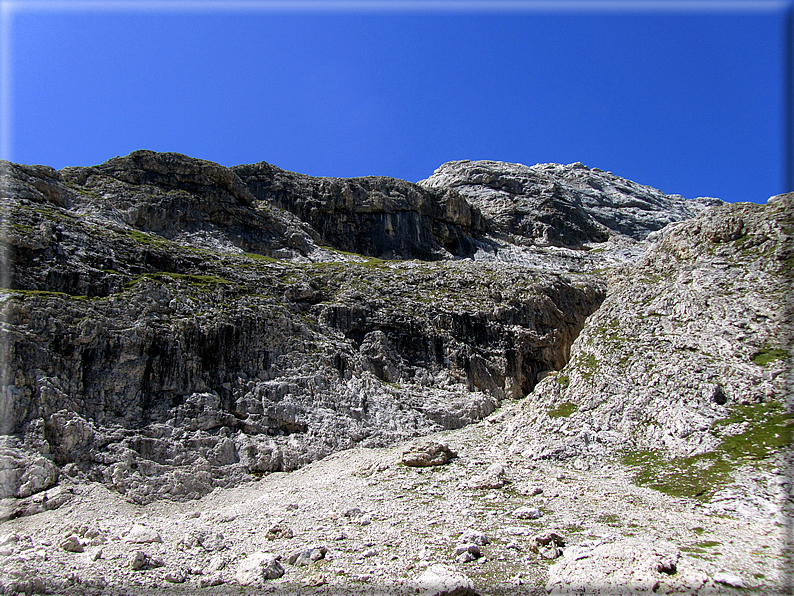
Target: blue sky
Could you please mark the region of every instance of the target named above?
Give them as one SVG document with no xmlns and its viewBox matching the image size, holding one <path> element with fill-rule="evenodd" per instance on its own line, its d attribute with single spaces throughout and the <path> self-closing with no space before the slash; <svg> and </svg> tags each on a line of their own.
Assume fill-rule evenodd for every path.
<svg viewBox="0 0 794 596">
<path fill-rule="evenodd" d="M 445 1 L 423 2 L 219 2 L 3 2 L 3 154 L 12 161 L 55 166 L 90 165 L 139 149 L 174 151 L 228 165 L 265 161 L 286 169 L 317 176 L 387 175 L 417 182 L 444 162 L 456 159 L 488 159 L 525 163 L 578 161 L 684 197 L 715 196 L 730 201 L 765 202 L 768 196 L 787 191 L 785 177 L 784 25 L 791 2 L 766 0 L 740 1 L 532 2 Z"/>
</svg>

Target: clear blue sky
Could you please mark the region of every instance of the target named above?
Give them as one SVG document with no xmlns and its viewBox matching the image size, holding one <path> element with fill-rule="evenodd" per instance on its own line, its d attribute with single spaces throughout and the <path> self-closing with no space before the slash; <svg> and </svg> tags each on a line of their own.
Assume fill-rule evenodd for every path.
<svg viewBox="0 0 794 596">
<path fill-rule="evenodd" d="M 265 161 L 286 169 L 317 176 L 387 175 L 417 182 L 444 162 L 457 159 L 488 159 L 525 163 L 578 161 L 684 197 L 715 196 L 728 201 L 762 201 L 784 190 L 784 24 L 790 3 L 759 0 L 753 4 L 685 2 L 680 10 L 663 1 L 658 10 L 644 10 L 646 0 L 573 9 L 563 0 L 545 3 L 546 11 L 529 2 L 500 3 L 502 10 L 482 9 L 488 1 L 446 9 L 438 3 L 382 4 L 375 0 L 352 7 L 331 1 L 312 4 L 261 2 L 244 11 L 195 2 L 173 10 L 152 9 L 140 1 L 127 10 L 110 10 L 113 2 L 4 3 L 4 158 L 53 166 L 90 165 L 139 149 L 174 151 L 228 165 Z"/>
</svg>

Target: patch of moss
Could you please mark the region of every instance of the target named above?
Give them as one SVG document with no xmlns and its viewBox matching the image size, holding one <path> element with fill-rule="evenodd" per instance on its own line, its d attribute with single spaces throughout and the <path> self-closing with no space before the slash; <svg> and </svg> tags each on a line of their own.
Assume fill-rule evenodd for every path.
<svg viewBox="0 0 794 596">
<path fill-rule="evenodd" d="M 587 354 L 586 356 L 579 358 L 579 363 L 580 367 L 579 371 L 582 376 L 589 381 L 590 379 L 591 381 L 594 374 L 597 369 L 598 363 L 595 355 L 591 354 Z"/>
<path fill-rule="evenodd" d="M 746 422 L 746 430 L 739 434 L 725 437 L 715 451 L 692 456 L 666 459 L 652 451 L 630 451 L 623 455 L 623 463 L 635 468 L 635 482 L 674 496 L 696 498 L 706 501 L 716 492 L 732 481 L 731 473 L 743 464 L 760 462 L 782 449 L 792 445 L 792 431 L 794 427 L 787 422 L 794 419 L 794 414 L 785 410 L 782 404 L 775 402 L 739 405 L 732 407 L 729 417 L 715 423 L 715 427 Z"/>
<path fill-rule="evenodd" d="M 790 357 L 786 349 L 764 348 L 757 352 L 752 356 L 751 361 L 755 364 L 761 366 L 765 366 L 774 361 L 784 359 Z"/>
<path fill-rule="evenodd" d="M 555 418 L 568 417 L 576 411 L 578 410 L 578 406 L 571 402 L 564 402 L 553 410 L 549 411 L 548 414 L 551 418 Z"/>
<path fill-rule="evenodd" d="M 272 263 L 279 263 L 283 262 L 275 258 L 255 253 L 244 253 L 242 256 L 246 258 L 255 260 L 260 261 L 264 261 Z"/>
<path fill-rule="evenodd" d="M 184 274 L 169 272 L 160 272 L 156 273 L 151 273 L 141 274 L 127 284 L 126 288 L 131 288 L 143 279 L 147 279 L 160 282 L 166 281 L 168 279 L 180 280 L 197 287 L 206 288 L 218 285 L 231 285 L 234 283 L 218 276 L 210 275 L 200 275 Z"/>
<path fill-rule="evenodd" d="M 127 236 L 142 244 L 154 246 L 162 246 L 167 244 L 166 240 L 135 230 L 127 230 Z"/>
<path fill-rule="evenodd" d="M 67 299 L 74 300 L 80 300 L 84 301 L 89 300 L 95 300 L 99 298 L 85 295 L 73 295 L 63 292 L 54 291 L 36 290 L 13 289 L 1 288 L 0 292 L 19 296 L 23 298 L 29 296 L 35 296 Z"/>
<path fill-rule="evenodd" d="M 716 541 L 702 541 L 695 543 L 694 546 L 700 548 L 710 548 L 723 545 L 721 544 L 723 543 Z"/>
<path fill-rule="evenodd" d="M 99 193 L 89 190 L 74 183 L 68 182 L 65 185 L 69 188 L 75 191 L 88 196 L 101 199 L 104 198 Z"/>
</svg>

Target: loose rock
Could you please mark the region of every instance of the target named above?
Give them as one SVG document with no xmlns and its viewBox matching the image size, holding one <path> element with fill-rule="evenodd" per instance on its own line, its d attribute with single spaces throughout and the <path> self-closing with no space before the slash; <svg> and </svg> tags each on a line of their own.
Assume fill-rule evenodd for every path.
<svg viewBox="0 0 794 596">
<path fill-rule="evenodd" d="M 413 445 L 403 452 L 401 463 L 408 466 L 419 467 L 425 467 L 442 465 L 447 463 L 457 456 L 457 453 L 450 449 L 447 445 L 433 441 L 424 441 Z"/>
<path fill-rule="evenodd" d="M 444 565 L 438 564 L 430 566 L 416 581 L 415 585 L 417 589 L 424 592 L 425 596 L 477 596 L 474 588 L 474 584 L 470 578 L 449 568 Z"/>
<path fill-rule="evenodd" d="M 126 542 L 139 544 L 152 543 L 159 543 L 163 541 L 160 535 L 157 531 L 142 525 L 134 525 L 128 532 L 125 538 Z"/>
<path fill-rule="evenodd" d="M 71 535 L 66 538 L 60 543 L 60 547 L 67 552 L 80 553 L 84 552 L 84 547 L 83 545 L 77 536 Z"/>
<path fill-rule="evenodd" d="M 287 562 L 288 564 L 298 566 L 304 566 L 309 565 L 324 558 L 327 552 L 327 547 L 318 545 L 294 552 L 288 557 Z"/>
<path fill-rule="evenodd" d="M 520 507 L 513 512 L 513 516 L 522 519 L 538 519 L 543 516 L 543 512 L 540 509 L 532 507 Z"/>
<path fill-rule="evenodd" d="M 267 579 L 276 579 L 283 576 L 285 572 L 284 568 L 279 562 L 274 555 L 265 552 L 259 551 L 245 558 L 238 566 L 235 577 L 240 585 L 251 585 Z"/>
</svg>

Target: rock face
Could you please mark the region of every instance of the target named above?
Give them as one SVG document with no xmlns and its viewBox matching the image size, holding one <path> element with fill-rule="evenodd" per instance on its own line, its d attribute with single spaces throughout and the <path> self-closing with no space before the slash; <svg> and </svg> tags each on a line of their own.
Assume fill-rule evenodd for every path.
<svg viewBox="0 0 794 596">
<path fill-rule="evenodd" d="M 3 496 L 24 498 L 52 488 L 60 479 L 99 481 L 142 504 L 159 498 L 188 499 L 271 472 L 293 470 L 343 448 L 383 445 L 477 422 L 506 401 L 528 397 L 521 420 L 505 435 L 513 450 L 533 458 L 611 454 L 628 437 L 642 450 L 663 445 L 672 456 L 705 452 L 737 428 L 713 436 L 697 425 L 729 416 L 731 404 L 778 398 L 782 385 L 781 312 L 774 307 L 789 253 L 783 203 L 736 212 L 714 200 L 687 201 L 578 164 L 529 167 L 495 162 L 449 162 L 420 184 L 379 177 L 352 179 L 311 178 L 263 163 L 229 168 L 180 155 L 139 151 L 94 167 L 55 169 L 3 163 L 4 260 L 2 343 L 7 365 L 2 371 L 0 470 Z M 713 362 L 676 360 L 702 370 L 696 387 L 670 399 L 664 365 L 653 374 L 642 358 L 700 347 L 707 342 Z M 705 295 L 726 270 L 732 272 L 750 310 L 722 316 L 736 306 L 729 294 Z M 714 338 L 728 328 L 743 338 L 734 373 L 719 368 L 731 351 Z M 610 278 L 603 270 L 637 260 L 649 233 L 703 212 L 702 216 L 657 231 L 643 260 Z M 596 377 L 587 367 L 592 359 L 623 367 Z M 687 329 L 668 339 L 674 316 L 686 316 Z M 628 338 L 648 346 L 612 338 L 613 319 Z M 689 307 L 675 302 L 685 288 L 694 288 Z M 637 301 L 648 299 L 658 314 L 646 314 Z M 626 346 L 607 356 L 608 341 Z M 739 331 L 738 321 L 751 315 L 753 323 Z M 577 424 L 563 429 L 561 411 Z M 661 426 L 642 426 L 645 419 L 661 419 Z M 649 333 L 647 320 L 659 322 Z"/>
<path fill-rule="evenodd" d="M 9 366 L 3 371 L 3 494 L 21 497 L 53 486 L 60 470 L 74 479 L 97 479 L 142 503 L 157 498 L 193 498 L 260 473 L 291 470 L 338 450 L 356 445 L 375 446 L 473 422 L 493 412 L 501 400 L 524 397 L 542 375 L 561 368 L 585 320 L 602 302 L 606 284 L 592 276 L 542 272 L 522 265 L 451 258 L 472 253 L 485 239 L 478 211 L 452 190 L 429 191 L 407 182 L 381 178 L 350 180 L 314 179 L 261 164 L 230 169 L 180 155 L 140 151 L 95 167 L 56 170 L 42 166 L 4 165 L 5 262 L 14 265 L 5 274 L 3 343 Z"/>
<path fill-rule="evenodd" d="M 587 243 L 604 242 L 617 233 L 637 240 L 644 240 L 650 232 L 658 230 L 670 223 L 692 217 L 708 206 L 722 203 L 716 199 L 702 198 L 691 201 L 679 196 L 668 196 L 657 190 L 578 163 L 568 165 L 552 164 L 539 164 L 531 167 L 501 162 L 464 160 L 445 163 L 431 177 L 418 183 L 421 187 L 429 189 L 453 189 L 481 212 L 485 228 L 500 240 L 515 244 L 536 244 L 580 248 Z"/>
<path fill-rule="evenodd" d="M 316 178 L 285 171 L 265 163 L 237 166 L 232 169 L 247 186 L 256 199 L 292 213 L 311 226 L 316 242 L 343 250 L 383 258 L 438 260 L 452 256 L 469 257 L 478 249 L 474 235 L 484 231 L 483 220 L 478 210 L 451 188 L 433 192 L 406 181 L 383 177 L 371 177 L 350 179 Z"/>
<path fill-rule="evenodd" d="M 607 297 L 574 344 L 567 367 L 545 378 L 523 404 L 505 437 L 512 450 L 530 458 L 591 459 L 622 453 L 626 462 L 637 465 L 641 481 L 686 496 L 712 495 L 744 462 L 770 460 L 785 468 L 784 454 L 791 442 L 790 385 L 792 381 L 789 350 L 792 326 L 791 277 L 794 248 L 793 194 L 777 197 L 767 205 L 741 204 L 717 206 L 690 220 L 672 224 L 651 236 L 648 250 L 642 260 L 615 273 Z"/>
</svg>

